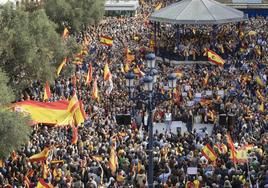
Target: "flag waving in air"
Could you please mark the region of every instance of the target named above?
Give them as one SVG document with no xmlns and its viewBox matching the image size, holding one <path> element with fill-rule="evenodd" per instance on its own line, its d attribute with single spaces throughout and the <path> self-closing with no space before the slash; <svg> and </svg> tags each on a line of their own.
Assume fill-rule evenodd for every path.
<svg viewBox="0 0 268 188">
<path fill-rule="evenodd" d="M 214 52 L 210 50 L 208 50 L 207 54 L 208 52 L 208 60 L 214 64 L 216 65 L 223 66 L 225 62 L 219 55 Z"/>
<path fill-rule="evenodd" d="M 51 98 L 51 94 L 50 87 L 48 82 L 47 80 L 44 88 L 44 100 L 49 100 L 47 99 Z"/>
<path fill-rule="evenodd" d="M 114 147 L 113 145 L 111 148 L 109 161 L 110 167 L 112 174 L 115 174 L 118 164 L 118 159 L 115 148 Z"/>
<path fill-rule="evenodd" d="M 113 46 L 113 39 L 111 37 L 105 36 L 101 36 L 100 39 L 101 44 L 108 46 Z"/>
<path fill-rule="evenodd" d="M 69 34 L 69 30 L 65 27 L 62 35 L 63 39 L 64 39 L 68 38 Z"/>
<path fill-rule="evenodd" d="M 67 58 L 64 58 L 62 62 L 57 69 L 57 75 L 59 76 L 62 69 L 65 65 L 67 62 Z"/>
<path fill-rule="evenodd" d="M 93 72 L 92 67 L 92 63 L 89 63 L 87 76 L 86 79 L 86 84 L 89 85 L 90 85 L 90 84 L 92 80 L 92 74 Z"/>
<path fill-rule="evenodd" d="M 232 160 L 235 165 L 237 162 L 236 156 L 236 152 L 234 144 L 230 134 L 228 132 L 227 136 L 226 134 L 227 142 L 231 151 Z"/>
<path fill-rule="evenodd" d="M 99 96 L 99 92 L 98 88 L 97 81 L 98 78 L 96 78 L 93 85 L 92 95 L 92 99 L 95 100 L 97 100 L 99 102 L 100 97 Z"/>
<path fill-rule="evenodd" d="M 104 67 L 104 81 L 107 81 L 111 79 L 112 77 L 111 72 L 110 72 L 108 63 L 106 63 Z"/>
<path fill-rule="evenodd" d="M 209 144 L 206 144 L 203 148 L 201 152 L 202 152 L 203 156 L 207 158 L 205 159 L 207 159 L 212 162 L 216 160 L 217 159 L 217 155 L 215 151 L 213 149 Z"/>
<path fill-rule="evenodd" d="M 50 152 L 50 148 L 46 147 L 43 151 L 30 157 L 29 160 L 31 162 L 39 162 L 47 160 L 48 157 Z"/>
</svg>

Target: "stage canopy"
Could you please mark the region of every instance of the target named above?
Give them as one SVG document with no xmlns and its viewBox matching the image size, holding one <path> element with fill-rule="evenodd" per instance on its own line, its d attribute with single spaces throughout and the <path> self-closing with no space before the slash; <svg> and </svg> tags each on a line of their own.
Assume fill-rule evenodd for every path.
<svg viewBox="0 0 268 188">
<path fill-rule="evenodd" d="M 246 20 L 247 18 L 242 11 L 226 6 L 213 0 L 183 0 L 173 4 L 157 11 L 152 14 L 149 19 L 155 22 L 162 22 L 174 24 L 200 24 L 198 25 L 207 24 L 222 24 L 232 22 L 236 22 Z"/>
</svg>

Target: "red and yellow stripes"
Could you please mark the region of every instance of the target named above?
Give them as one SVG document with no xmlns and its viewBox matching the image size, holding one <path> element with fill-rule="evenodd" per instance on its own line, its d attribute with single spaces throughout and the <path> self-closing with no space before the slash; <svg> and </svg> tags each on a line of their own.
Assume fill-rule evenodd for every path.
<svg viewBox="0 0 268 188">
<path fill-rule="evenodd" d="M 36 123 L 40 123 L 54 125 L 62 126 L 65 125 L 71 125 L 76 122 L 76 125 L 83 123 L 85 119 L 85 113 L 83 107 L 82 102 L 78 100 L 76 95 L 75 95 L 69 100 L 71 101 L 62 100 L 64 101 L 50 102 L 43 102 L 31 101 L 31 100 L 15 103 L 12 107 L 15 111 L 24 113 L 30 115 L 31 119 Z"/>
<path fill-rule="evenodd" d="M 43 151 L 30 157 L 29 160 L 31 162 L 39 162 L 47 160 L 48 157 L 50 152 L 50 148 L 46 147 Z"/>
<path fill-rule="evenodd" d="M 205 158 L 212 162 L 216 160 L 217 159 L 217 155 L 215 151 L 213 149 L 209 144 L 206 144 L 202 150 L 203 151 L 201 151 L 204 157 L 207 157 Z"/>
<path fill-rule="evenodd" d="M 44 88 L 44 100 L 48 100 L 51 96 L 50 87 L 48 82 L 47 80 Z"/>
<path fill-rule="evenodd" d="M 223 66 L 225 62 L 219 55 L 214 52 L 210 50 L 208 50 L 207 54 L 208 52 L 208 60 L 213 63 L 220 66 Z"/>
<path fill-rule="evenodd" d="M 107 46 L 113 46 L 113 39 L 111 37 L 105 36 L 101 36 L 100 39 L 101 44 L 103 44 Z"/>
</svg>

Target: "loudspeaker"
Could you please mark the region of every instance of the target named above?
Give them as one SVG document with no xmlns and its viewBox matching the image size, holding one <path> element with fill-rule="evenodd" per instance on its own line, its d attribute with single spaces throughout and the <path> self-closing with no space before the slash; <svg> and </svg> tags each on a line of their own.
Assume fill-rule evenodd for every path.
<svg viewBox="0 0 268 188">
<path fill-rule="evenodd" d="M 130 125 L 131 123 L 131 115 L 129 114 L 120 114 L 116 115 L 116 123 L 119 125 Z"/>
<path fill-rule="evenodd" d="M 229 131 L 233 131 L 233 130 L 235 126 L 235 122 L 236 116 L 233 114 L 228 114 L 228 127 Z"/>
<path fill-rule="evenodd" d="M 227 115 L 225 114 L 220 114 L 219 117 L 219 125 L 222 126 L 226 126 L 227 124 Z"/>
<path fill-rule="evenodd" d="M 124 119 L 122 118 L 124 118 L 122 114 L 118 115 L 116 115 L 116 123 L 119 125 L 123 125 L 124 123 Z"/>
</svg>

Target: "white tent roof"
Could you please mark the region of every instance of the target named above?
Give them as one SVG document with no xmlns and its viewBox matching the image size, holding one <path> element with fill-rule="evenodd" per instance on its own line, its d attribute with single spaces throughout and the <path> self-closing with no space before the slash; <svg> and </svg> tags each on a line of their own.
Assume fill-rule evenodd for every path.
<svg viewBox="0 0 268 188">
<path fill-rule="evenodd" d="M 213 0 L 183 0 L 173 4 L 157 11 L 152 14 L 149 19 L 152 21 L 160 22 L 164 22 L 174 24 L 220 24 L 232 22 L 236 22 L 241 21 L 247 19 L 243 12 L 233 8 L 224 5 Z"/>
</svg>

